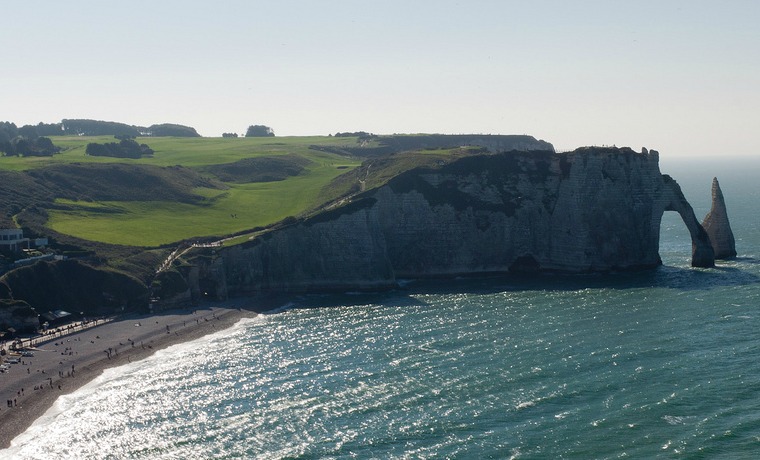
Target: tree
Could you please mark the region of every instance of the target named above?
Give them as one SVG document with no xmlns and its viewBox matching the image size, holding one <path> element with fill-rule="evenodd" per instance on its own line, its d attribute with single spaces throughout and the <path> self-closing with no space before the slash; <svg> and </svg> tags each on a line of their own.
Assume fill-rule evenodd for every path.
<svg viewBox="0 0 760 460">
<path fill-rule="evenodd" d="M 36 127 L 37 135 L 40 136 L 59 136 L 64 134 L 63 132 L 62 123 L 56 123 L 46 124 L 40 121 Z"/>
<path fill-rule="evenodd" d="M 38 137 L 34 143 L 34 149 L 38 155 L 45 156 L 51 156 L 56 153 L 60 152 L 60 148 L 54 145 L 50 138 L 44 137 Z"/>
<path fill-rule="evenodd" d="M 86 155 L 93 156 L 111 156 L 110 151 L 106 144 L 88 143 L 86 147 L 86 152 L 85 150 Z"/>
<path fill-rule="evenodd" d="M 8 155 L 13 155 L 15 151 L 14 147 L 11 141 L 18 135 L 18 131 L 16 125 L 10 122 L 0 122 L 0 151 Z"/>
<path fill-rule="evenodd" d="M 38 136 L 37 130 L 36 126 L 32 125 L 25 125 L 18 129 L 18 135 L 25 138 L 29 140 L 35 140 Z"/>
<path fill-rule="evenodd" d="M 237 138 L 238 136 L 238 134 L 236 133 L 223 133 L 222 136 L 224 138 Z"/>
<path fill-rule="evenodd" d="M 6 136 L 4 139 L 10 140 L 18 136 L 18 129 L 15 123 L 9 122 L 0 122 L 0 136 L 3 132 Z"/>
<path fill-rule="evenodd" d="M 275 135 L 272 129 L 266 126 L 262 125 L 252 125 L 248 127 L 245 137 L 274 137 Z"/>
<path fill-rule="evenodd" d="M 158 137 L 201 137 L 194 128 L 187 126 L 175 124 L 170 124 L 154 124 L 147 128 L 147 132 L 149 136 Z"/>
<path fill-rule="evenodd" d="M 3 135 L 4 134 L 0 133 L 0 153 L 4 153 L 6 155 L 13 155 L 15 151 L 14 147 L 10 140 L 3 139 Z"/>
<path fill-rule="evenodd" d="M 96 136 L 103 135 L 127 135 L 136 137 L 140 135 L 140 131 L 135 126 L 127 125 L 123 123 L 84 119 L 63 119 L 62 126 L 65 134 L 74 135 Z"/>
<path fill-rule="evenodd" d="M 32 147 L 31 142 L 22 137 L 17 137 L 12 141 L 14 148 L 14 152 L 19 155 L 25 156 L 29 155 L 32 151 Z"/>
<path fill-rule="evenodd" d="M 55 146 L 49 138 L 39 136 L 38 125 L 25 125 L 18 129 L 14 123 L 6 122 L 0 122 L 0 153 L 7 155 L 38 156 L 51 156 L 60 152 L 60 148 Z"/>
</svg>

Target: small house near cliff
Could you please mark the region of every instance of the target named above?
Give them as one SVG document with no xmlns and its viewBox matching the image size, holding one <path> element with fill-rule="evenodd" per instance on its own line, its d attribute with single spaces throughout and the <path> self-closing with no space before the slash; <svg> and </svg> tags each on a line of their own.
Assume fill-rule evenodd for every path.
<svg viewBox="0 0 760 460">
<path fill-rule="evenodd" d="M 13 253 L 20 252 L 24 249 L 29 247 L 30 242 L 29 238 L 24 238 L 22 229 L 0 229 L 0 251 L 10 252 Z"/>
</svg>

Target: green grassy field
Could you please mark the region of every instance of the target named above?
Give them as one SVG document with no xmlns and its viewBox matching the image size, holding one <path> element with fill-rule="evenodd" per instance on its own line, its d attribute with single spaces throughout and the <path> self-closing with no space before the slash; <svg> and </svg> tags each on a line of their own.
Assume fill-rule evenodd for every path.
<svg viewBox="0 0 760 460">
<path fill-rule="evenodd" d="M 195 169 L 205 175 L 204 166 L 228 163 L 259 156 L 295 155 L 309 160 L 304 173 L 280 181 L 241 183 L 226 183 L 229 189 L 195 189 L 195 193 L 205 198 L 194 204 L 164 201 L 87 201 L 57 200 L 58 206 L 48 210 L 48 227 L 58 232 L 88 240 L 112 244 L 148 247 L 157 246 L 195 237 L 223 236 L 273 224 L 289 216 L 296 216 L 319 205 L 325 197 L 320 191 L 335 178 L 358 166 L 362 160 L 308 149 L 310 145 L 356 145 L 356 138 L 308 137 L 265 138 L 138 138 L 138 142 L 148 144 L 155 152 L 153 156 L 136 160 L 86 156 L 84 152 L 88 142 L 114 142 L 113 137 L 53 137 L 54 144 L 65 149 L 54 157 L 38 158 L 0 157 L 0 169 L 24 171 L 62 163 L 119 163 L 167 166 L 181 165 Z"/>
<path fill-rule="evenodd" d="M 165 166 L 181 165 L 191 167 L 227 163 L 254 156 L 297 154 L 310 157 L 319 153 L 309 149 L 309 145 L 334 146 L 356 146 L 356 138 L 340 138 L 323 136 L 305 137 L 227 138 L 184 138 L 158 137 L 136 138 L 137 143 L 145 143 L 155 151 L 154 156 L 138 159 L 121 159 L 105 157 L 95 157 L 85 155 L 86 144 L 93 142 L 99 143 L 118 142 L 111 136 L 85 137 L 75 137 L 63 136 L 51 138 L 55 145 L 63 149 L 62 153 L 49 157 L 10 157 L 0 156 L 0 169 L 13 170 L 17 171 L 38 168 L 60 163 L 132 163 Z"/>
</svg>

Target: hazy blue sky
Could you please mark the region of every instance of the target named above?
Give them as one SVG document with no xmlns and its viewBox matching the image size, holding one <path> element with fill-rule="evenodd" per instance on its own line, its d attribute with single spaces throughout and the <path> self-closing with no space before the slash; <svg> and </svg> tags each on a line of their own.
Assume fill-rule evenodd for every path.
<svg viewBox="0 0 760 460">
<path fill-rule="evenodd" d="M 530 134 L 553 143 L 559 149 L 602 144 L 655 148 L 669 155 L 754 154 L 760 133 L 760 1 L 611 1 L 470 1 L 286 1 L 51 1 L 3 2 L 0 38 L 7 49 L 0 77 L 0 119 L 22 124 L 59 121 L 63 118 L 91 118 L 145 125 L 168 122 L 192 125 L 204 136 L 220 136 L 222 132 L 243 132 L 249 124 L 267 124 L 279 135 L 327 134 L 342 131 Z"/>
</svg>

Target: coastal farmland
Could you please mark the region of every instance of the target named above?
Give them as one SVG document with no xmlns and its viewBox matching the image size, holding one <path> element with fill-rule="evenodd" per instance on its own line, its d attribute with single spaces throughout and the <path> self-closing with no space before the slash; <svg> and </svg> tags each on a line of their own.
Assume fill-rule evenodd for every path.
<svg viewBox="0 0 760 460">
<path fill-rule="evenodd" d="M 138 142 L 147 144 L 156 152 L 150 157 L 131 159 L 86 156 L 85 149 L 89 142 L 113 142 L 113 137 L 68 137 L 54 138 L 55 144 L 63 148 L 63 152 L 52 157 L 0 157 L 0 170 L 35 172 L 44 168 L 66 165 L 84 168 L 111 163 L 161 168 L 182 166 L 195 172 L 201 178 L 216 185 L 187 190 L 195 196 L 193 200 L 162 200 L 159 195 L 154 199 L 131 199 L 127 188 L 113 192 L 119 199 L 92 199 L 99 194 L 97 190 L 80 192 L 81 199 L 58 197 L 47 210 L 48 219 L 45 226 L 59 233 L 87 240 L 110 244 L 145 247 L 157 246 L 195 237 L 223 236 L 273 224 L 289 216 L 297 216 L 323 203 L 322 189 L 336 177 L 359 166 L 361 159 L 313 149 L 309 146 L 327 146 L 356 145 L 356 138 L 310 137 L 274 138 L 137 138 Z M 247 182 L 242 178 L 225 182 L 214 176 L 212 166 L 228 165 L 256 159 L 279 158 L 293 163 L 298 169 L 294 175 L 262 181 L 258 179 Z"/>
</svg>

